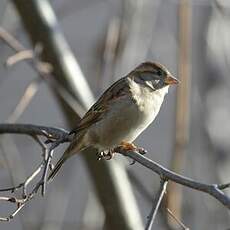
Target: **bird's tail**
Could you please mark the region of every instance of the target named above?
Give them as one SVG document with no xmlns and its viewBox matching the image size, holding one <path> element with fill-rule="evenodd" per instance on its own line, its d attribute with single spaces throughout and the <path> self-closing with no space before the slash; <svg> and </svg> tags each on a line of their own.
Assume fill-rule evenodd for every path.
<svg viewBox="0 0 230 230">
<path fill-rule="evenodd" d="M 52 180 L 55 176 L 63 164 L 69 157 L 69 155 L 65 154 L 62 155 L 62 156 L 56 164 L 54 168 L 51 172 L 48 178 L 48 181 Z"/>
<path fill-rule="evenodd" d="M 84 138 L 84 135 L 79 135 L 77 139 L 76 137 L 71 143 L 68 148 L 67 148 L 62 156 L 56 164 L 54 168 L 51 172 L 49 176 L 48 177 L 48 181 L 52 180 L 55 176 L 65 161 L 74 154 L 79 152 L 85 148 L 86 148 L 83 141 L 82 142 L 82 138 Z"/>
</svg>

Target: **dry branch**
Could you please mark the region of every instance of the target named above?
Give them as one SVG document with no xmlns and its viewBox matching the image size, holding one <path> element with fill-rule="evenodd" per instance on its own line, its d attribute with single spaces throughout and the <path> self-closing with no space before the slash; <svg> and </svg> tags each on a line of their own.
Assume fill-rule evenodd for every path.
<svg viewBox="0 0 230 230">
<path fill-rule="evenodd" d="M 225 206 L 229 209 L 230 209 L 230 198 L 225 194 L 224 194 L 222 190 L 230 187 L 230 184 L 228 183 L 222 185 L 214 184 L 207 184 L 199 182 L 189 178 L 173 172 L 169 170 L 157 163 L 136 152 L 129 152 L 123 151 L 118 147 L 119 148 L 115 150 L 125 156 L 127 156 L 131 158 L 144 166 L 158 174 L 159 176 L 172 181 L 178 184 L 180 184 L 193 189 L 196 190 L 201 191 L 210 195 L 215 198 Z"/>
<path fill-rule="evenodd" d="M 155 219 L 157 213 L 160 206 L 160 205 L 165 193 L 166 193 L 166 190 L 168 182 L 166 179 L 165 181 L 162 177 L 161 182 L 161 184 L 158 192 L 154 200 L 152 209 L 148 217 L 148 221 L 145 229 L 147 230 L 151 230 L 152 228 L 153 223 Z"/>
<path fill-rule="evenodd" d="M 44 196 L 47 175 L 52 163 L 51 161 L 54 150 L 62 143 L 66 142 L 70 142 L 72 138 L 69 136 L 67 131 L 63 129 L 50 127 L 33 125 L 29 124 L 0 124 L 0 134 L 9 133 L 21 134 L 28 135 L 34 137 L 34 140 L 37 141 L 42 148 L 43 154 L 43 160 L 41 163 L 27 179 L 24 182 L 17 186 L 0 190 L 2 192 L 9 191 L 13 192 L 18 189 L 22 188 L 22 197 L 18 199 L 18 198 L 12 196 L 8 197 L 4 196 L 0 197 L 0 200 L 2 200 L 15 203 L 17 207 L 13 213 L 7 217 L 0 218 L 0 220 L 4 221 L 8 221 L 14 217 L 25 205 L 29 201 L 35 196 L 40 188 L 42 188 L 42 193 Z M 124 150 L 120 145 L 113 150 L 116 152 L 129 157 L 134 160 L 141 164 L 145 167 L 149 169 L 158 174 L 163 181 L 161 187 L 158 197 L 154 203 L 151 216 L 152 221 L 154 220 L 156 212 L 163 196 L 166 188 L 166 181 L 170 180 L 174 182 L 196 190 L 201 191 L 210 195 L 215 198 L 226 207 L 230 210 L 230 199 L 222 190 L 230 187 L 230 183 L 222 184 L 221 185 L 215 184 L 208 184 L 202 183 L 175 173 L 165 168 L 159 164 L 147 158 L 141 154 L 137 152 L 133 152 Z M 42 170 L 42 175 L 40 180 L 34 186 L 31 192 L 27 192 L 27 187 L 33 180 Z M 42 142 L 40 136 L 46 137 L 46 141 Z M 148 222 L 148 226 L 150 226 Z"/>
<path fill-rule="evenodd" d="M 16 52 L 16 54 L 8 58 L 6 62 L 6 66 L 10 66 L 20 61 L 26 61 L 28 65 L 30 65 L 31 68 L 38 73 L 39 77 L 47 83 L 57 95 L 59 95 L 68 105 L 74 111 L 80 116 L 84 116 L 85 110 L 83 107 L 62 85 L 55 81 L 53 76 L 52 71 L 53 70 L 52 65 L 46 62 L 40 61 L 40 57 L 42 54 L 43 50 L 43 46 L 39 43 L 36 44 L 34 50 L 29 51 L 19 41 L 4 29 L 5 28 L 0 27 L 0 39 L 2 39 L 6 44 L 7 45 Z M 29 58 L 29 55 L 25 58 L 24 52 L 29 52 L 32 54 Z M 23 98 L 19 101 L 21 102 Z"/>
<path fill-rule="evenodd" d="M 175 216 L 170 209 L 167 208 L 167 210 L 166 208 L 167 212 L 171 218 L 175 221 L 176 221 L 176 223 L 180 226 L 182 226 L 180 227 L 184 230 L 191 230 L 186 226 L 185 225 L 185 224 L 181 222 L 178 218 L 178 217 Z"/>
<path fill-rule="evenodd" d="M 5 196 L 0 197 L 0 201 L 4 201 L 9 202 L 15 204 L 16 208 L 11 214 L 5 217 L 0 217 L 0 221 L 9 221 L 14 218 L 14 217 L 37 193 L 40 188 L 42 195 L 45 195 L 47 178 L 48 170 L 52 168 L 52 164 L 51 159 L 55 148 L 57 148 L 59 144 L 70 141 L 71 139 L 68 134 L 66 130 L 62 129 L 26 124 L 0 124 L 0 134 L 8 133 L 9 134 L 22 134 L 31 136 L 40 146 L 42 149 L 42 161 L 29 177 L 26 178 L 24 182 L 21 183 L 17 186 L 1 189 L 0 188 L 0 192 L 5 192 L 9 191 L 13 193 L 21 188 L 21 197 L 19 198 L 12 196 L 7 197 Z M 34 180 L 38 176 L 41 171 L 42 173 L 41 178 L 33 187 L 31 191 L 28 191 L 28 187 Z M 40 138 L 42 136 L 47 140 L 43 142 Z"/>
</svg>

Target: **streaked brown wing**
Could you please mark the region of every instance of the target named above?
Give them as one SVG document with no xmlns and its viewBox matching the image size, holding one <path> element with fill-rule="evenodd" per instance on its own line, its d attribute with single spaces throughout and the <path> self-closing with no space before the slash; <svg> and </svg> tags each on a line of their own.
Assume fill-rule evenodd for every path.
<svg viewBox="0 0 230 230">
<path fill-rule="evenodd" d="M 110 86 L 102 95 L 98 100 L 88 111 L 81 120 L 79 124 L 71 133 L 77 133 L 87 128 L 101 119 L 103 114 L 107 112 L 109 105 L 108 100 L 110 103 L 114 100 L 115 100 L 120 97 L 126 95 L 126 94 L 129 90 L 128 82 L 127 81 L 127 77 L 124 77 L 119 80 Z"/>
</svg>

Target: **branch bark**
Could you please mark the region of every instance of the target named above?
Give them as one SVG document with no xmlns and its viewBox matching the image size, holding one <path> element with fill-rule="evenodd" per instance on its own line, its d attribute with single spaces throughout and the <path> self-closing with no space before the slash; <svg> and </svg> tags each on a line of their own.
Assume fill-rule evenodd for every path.
<svg viewBox="0 0 230 230">
<path fill-rule="evenodd" d="M 151 214 L 151 219 L 154 220 L 160 202 L 166 188 L 166 184 L 165 181 L 172 181 L 176 183 L 193 189 L 199 191 L 201 191 L 212 196 L 225 206 L 226 208 L 230 209 L 230 199 L 222 190 L 230 187 L 230 183 L 222 184 L 207 184 L 199 182 L 184 176 L 180 175 L 169 170 L 157 163 L 151 160 L 137 152 L 133 152 L 124 150 L 120 145 L 113 150 L 116 152 L 129 157 L 134 160 L 141 164 L 145 167 L 158 174 L 163 182 L 159 194 L 156 198 L 156 202 L 154 202 L 152 216 Z M 66 130 L 56 128 L 24 124 L 0 124 L 0 134 L 12 133 L 19 134 L 42 136 L 49 138 L 53 141 L 52 147 L 48 150 L 53 150 L 58 147 L 60 143 L 69 142 L 72 140 L 68 137 L 67 139 L 68 133 Z M 42 186 L 41 181 L 40 181 L 24 200 L 16 199 L 13 197 L 0 197 L 0 201 L 1 200 L 17 203 L 15 204 L 21 203 L 24 205 L 17 208 L 20 209 L 15 211 L 14 215 L 18 213 L 21 209 L 28 201 L 32 199 L 37 192 L 39 187 Z M 25 183 L 12 188 L 2 189 L 0 191 L 14 191 L 25 185 L 26 182 L 31 179 L 26 178 Z M 0 218 L 0 220 L 8 220 L 11 218 Z M 151 221 L 149 221 L 146 227 L 151 226 Z M 41 168 L 36 168 L 34 172 L 35 173 Z M 94 159 L 94 164 L 96 165 L 95 161 L 96 157 Z M 34 174 L 30 175 L 34 178 Z M 126 200 L 123 201 L 126 202 Z"/>
<path fill-rule="evenodd" d="M 159 208 L 162 200 L 166 191 L 167 185 L 168 183 L 169 182 L 163 179 L 161 179 L 161 182 L 159 190 L 154 200 L 152 209 L 149 216 L 148 217 L 148 221 L 145 229 L 147 230 L 151 230 Z"/>
<path fill-rule="evenodd" d="M 190 188 L 206 193 L 217 199 L 220 202 L 229 209 L 230 209 L 230 199 L 227 195 L 223 193 L 222 188 L 229 188 L 229 183 L 223 184 L 225 185 L 212 184 L 208 184 L 202 183 L 181 175 L 173 172 L 169 170 L 157 163 L 147 158 L 146 157 L 135 152 L 131 152 L 121 151 L 123 150 L 118 148 L 116 151 L 126 156 L 127 156 L 141 164 L 147 168 L 153 171 L 159 175 L 159 176 Z"/>
</svg>

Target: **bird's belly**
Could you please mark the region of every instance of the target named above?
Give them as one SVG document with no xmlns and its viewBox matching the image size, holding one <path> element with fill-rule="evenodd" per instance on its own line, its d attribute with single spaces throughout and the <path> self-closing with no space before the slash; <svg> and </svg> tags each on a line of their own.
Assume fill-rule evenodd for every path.
<svg viewBox="0 0 230 230">
<path fill-rule="evenodd" d="M 95 146 L 101 149 L 106 149 L 114 147 L 118 145 L 123 141 L 130 142 L 134 141 L 137 137 L 154 119 L 158 113 L 159 109 L 156 110 L 154 107 L 147 112 L 145 110 L 141 111 L 138 105 L 136 104 L 130 99 L 125 101 L 125 102 L 113 104 L 113 109 L 109 109 L 103 120 L 96 123 L 92 128 L 90 132 L 92 139 L 94 139 Z"/>
</svg>

